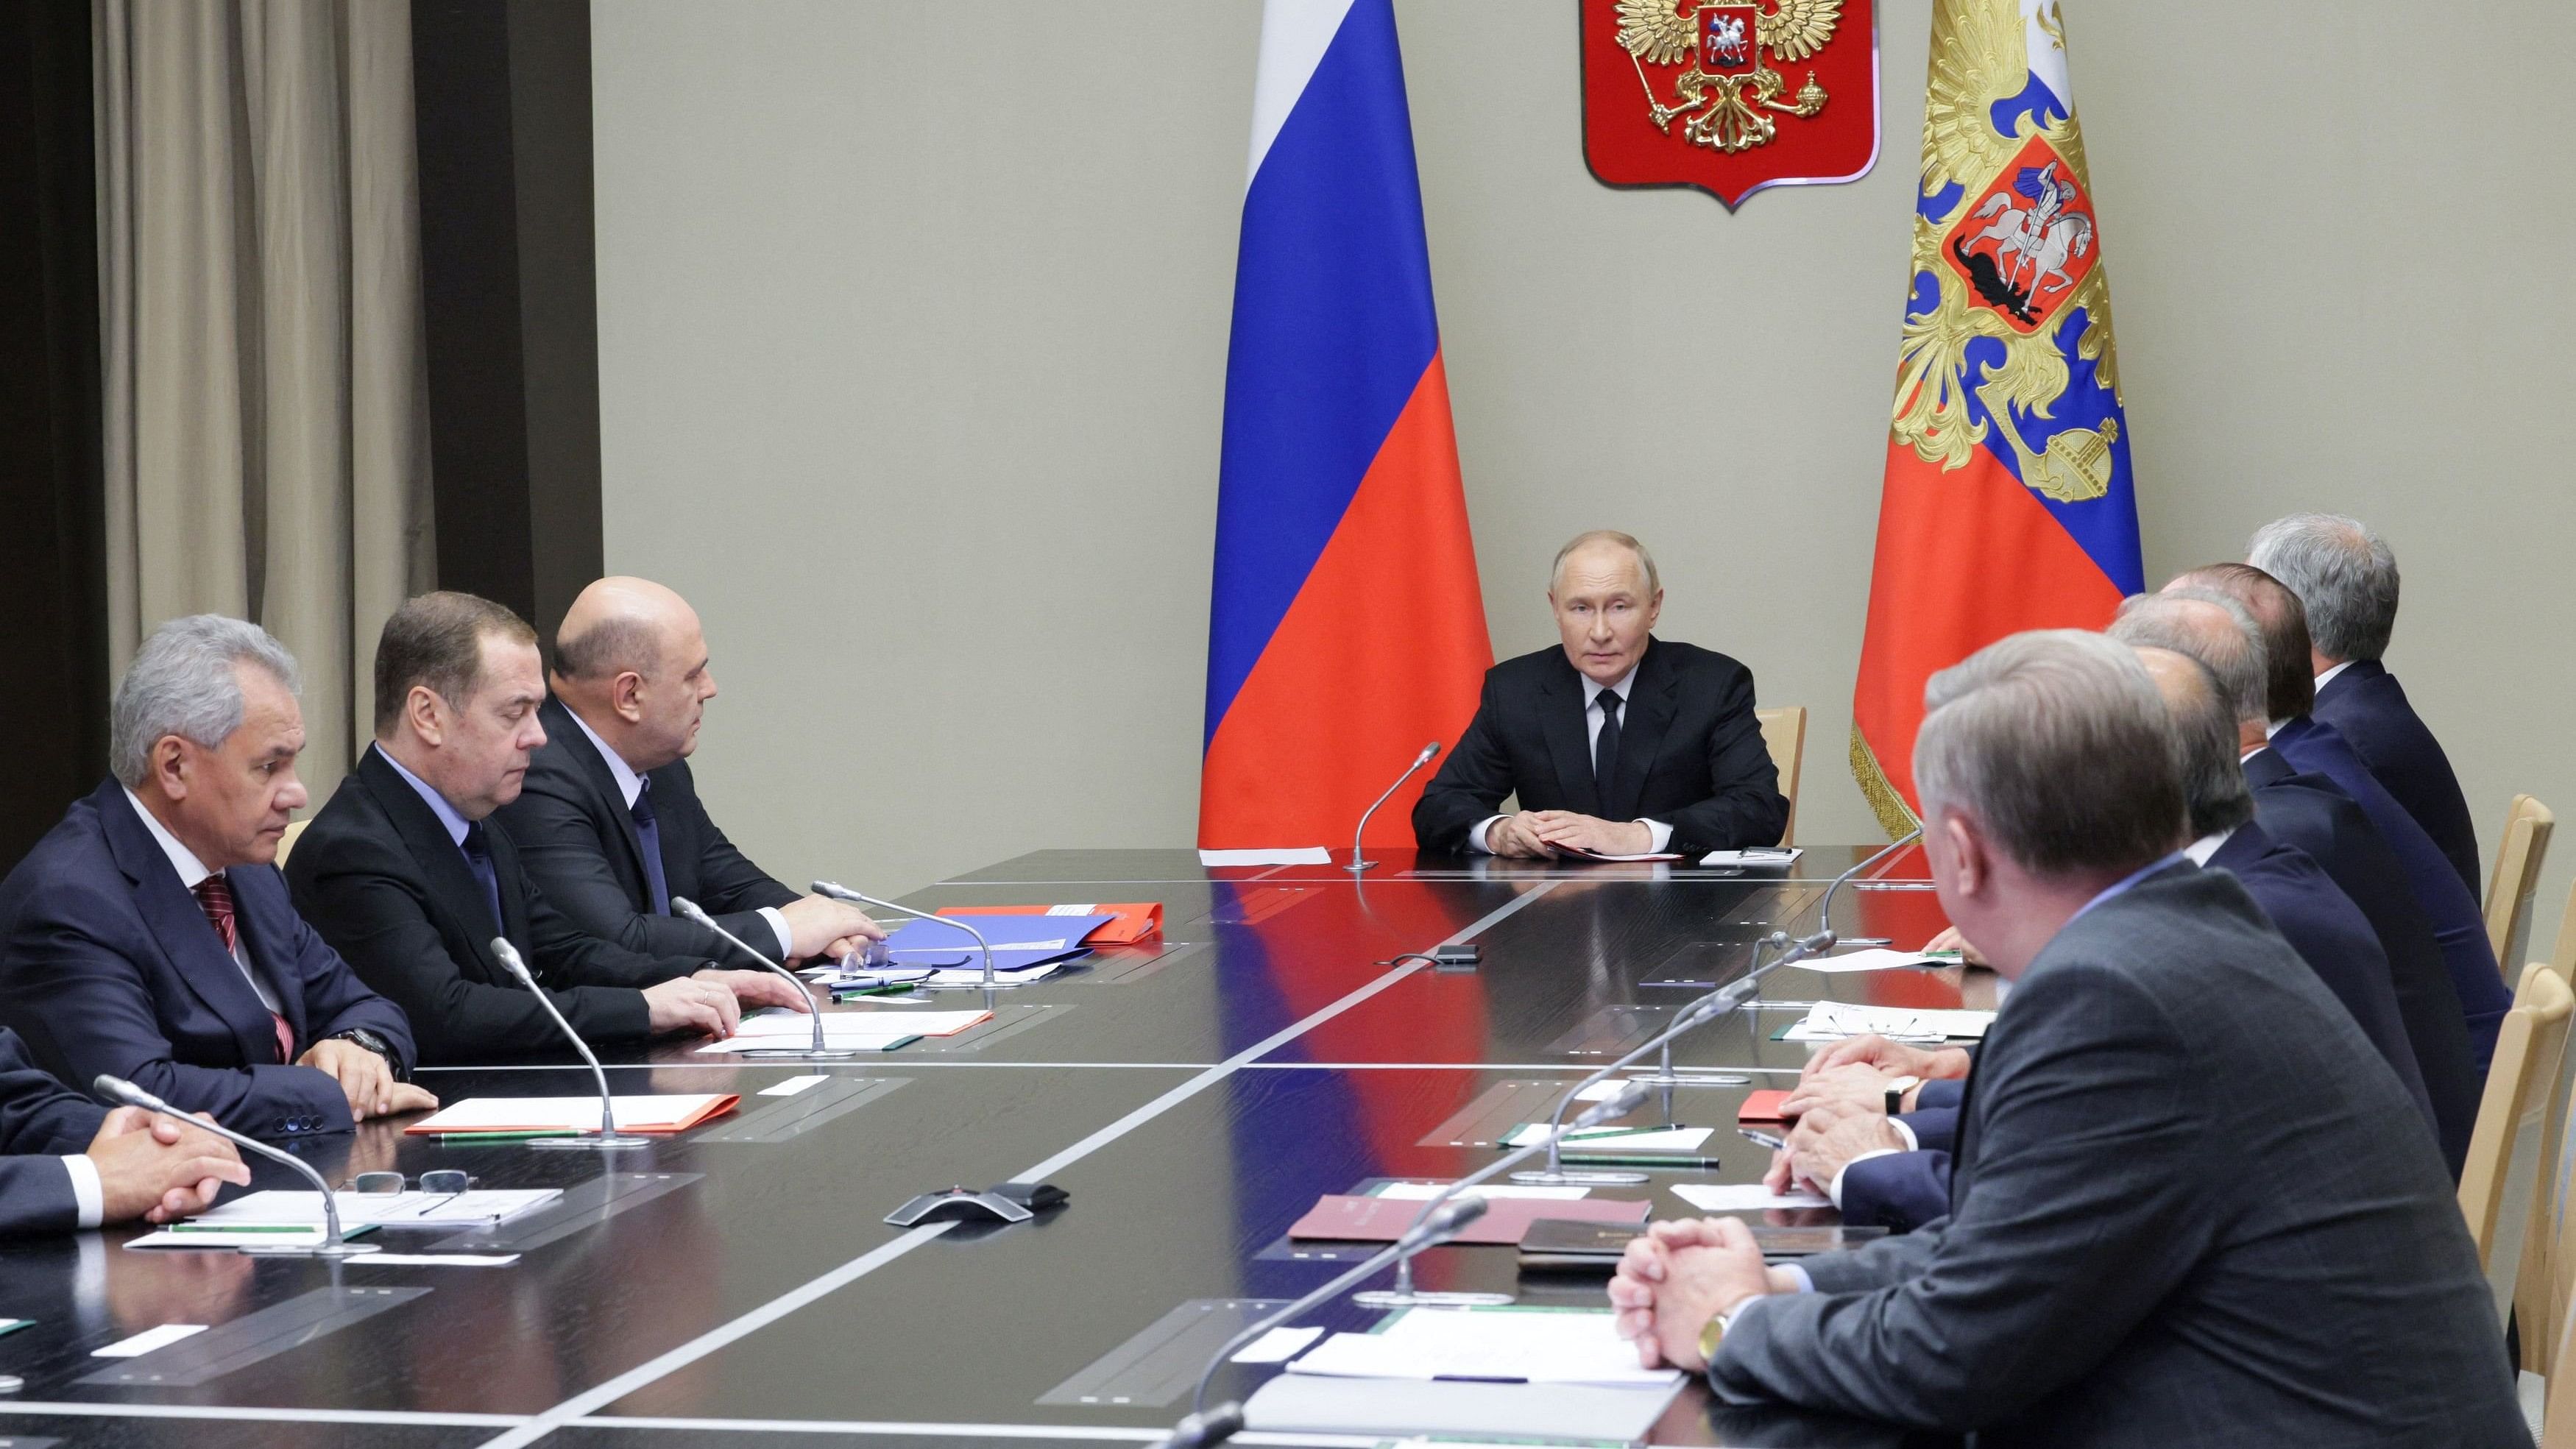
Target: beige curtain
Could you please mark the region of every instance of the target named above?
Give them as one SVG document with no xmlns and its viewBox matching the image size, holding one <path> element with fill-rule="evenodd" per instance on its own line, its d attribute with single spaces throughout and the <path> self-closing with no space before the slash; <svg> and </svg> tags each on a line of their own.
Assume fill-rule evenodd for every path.
<svg viewBox="0 0 2576 1449">
<path fill-rule="evenodd" d="M 420 293 L 409 0 L 93 0 L 111 662 L 119 674 L 149 629 L 174 616 L 205 610 L 252 618 L 278 636 L 303 664 L 307 748 L 302 771 L 319 805 L 371 732 L 373 647 L 383 620 L 406 596 L 432 586 L 434 565 Z"/>
</svg>

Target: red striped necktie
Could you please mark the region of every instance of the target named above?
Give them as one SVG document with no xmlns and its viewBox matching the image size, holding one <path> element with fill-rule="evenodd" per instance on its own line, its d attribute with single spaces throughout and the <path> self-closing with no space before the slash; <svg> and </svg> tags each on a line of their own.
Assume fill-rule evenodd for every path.
<svg viewBox="0 0 2576 1449">
<path fill-rule="evenodd" d="M 238 934 L 236 905 L 226 877 L 218 872 L 208 876 L 195 887 L 193 893 L 228 954 L 238 951 Z M 279 1013 L 271 1012 L 279 1063 L 294 1061 L 292 1027 Z"/>
</svg>

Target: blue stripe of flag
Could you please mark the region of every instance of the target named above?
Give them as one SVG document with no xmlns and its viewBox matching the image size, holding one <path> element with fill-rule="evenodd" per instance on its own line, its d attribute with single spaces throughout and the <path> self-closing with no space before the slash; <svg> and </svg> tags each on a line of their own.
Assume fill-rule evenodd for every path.
<svg viewBox="0 0 2576 1449">
<path fill-rule="evenodd" d="M 1224 415 L 1205 730 L 1212 737 L 1341 519 L 1369 466 L 1437 351 L 1437 335 L 1416 167 L 1391 0 L 1356 0 L 1248 186 L 1239 249 Z"/>
</svg>

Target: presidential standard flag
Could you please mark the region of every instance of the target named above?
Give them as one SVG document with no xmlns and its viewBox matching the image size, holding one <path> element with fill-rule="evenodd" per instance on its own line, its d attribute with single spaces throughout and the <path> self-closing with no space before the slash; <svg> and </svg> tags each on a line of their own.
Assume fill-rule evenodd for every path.
<svg viewBox="0 0 2576 1449">
<path fill-rule="evenodd" d="M 2144 587 L 2128 434 L 2118 388 L 2109 295 L 2056 0 L 1936 0 L 1913 255 L 1851 745 L 1853 772 L 1891 836 L 1912 827 L 1920 806 L 1910 765 L 1928 677 L 2003 636 L 2037 627 L 2103 628 L 2122 597 Z"/>
<path fill-rule="evenodd" d="M 1337 842 L 1427 741 L 1453 741 L 1472 714 L 1491 651 L 1483 617 L 1440 352 L 1400 54 L 1390 0 L 1269 0 L 1264 16 L 1228 364 L 1213 578 L 1199 844 L 1210 849 Z M 1409 844 L 1408 816 L 1428 769 L 1374 817 L 1372 843 Z"/>
</svg>

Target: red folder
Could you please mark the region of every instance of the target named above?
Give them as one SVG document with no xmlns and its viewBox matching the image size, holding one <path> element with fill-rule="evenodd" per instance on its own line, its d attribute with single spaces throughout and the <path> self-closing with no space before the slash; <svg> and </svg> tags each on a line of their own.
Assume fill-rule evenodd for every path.
<svg viewBox="0 0 2576 1449">
<path fill-rule="evenodd" d="M 1538 1219 L 1573 1220 L 1643 1226 L 1652 1206 L 1649 1202 L 1594 1199 L 1567 1200 L 1507 1198 L 1489 1200 L 1487 1211 L 1450 1240 L 1462 1244 L 1518 1244 L 1531 1222 Z M 1392 1242 L 1409 1230 L 1425 1205 L 1422 1200 L 1353 1195 L 1326 1195 L 1288 1231 L 1290 1239 L 1362 1242 Z"/>
<path fill-rule="evenodd" d="M 1758 1090 L 1748 1094 L 1739 1108 L 1738 1120 L 1745 1123 L 1768 1122 L 1778 1123 L 1792 1120 L 1780 1109 L 1793 1093 L 1783 1090 Z"/>
<path fill-rule="evenodd" d="M 1082 904 L 1071 909 L 1070 913 L 1085 915 L 1111 914 L 1114 919 L 1096 928 L 1078 944 L 1093 946 L 1133 944 L 1158 934 L 1161 928 L 1163 907 L 1160 903 L 1124 903 L 1120 904 Z M 1003 915 L 1043 915 L 1060 908 L 1050 905 L 943 907 L 935 913 L 940 916 Z"/>
</svg>

